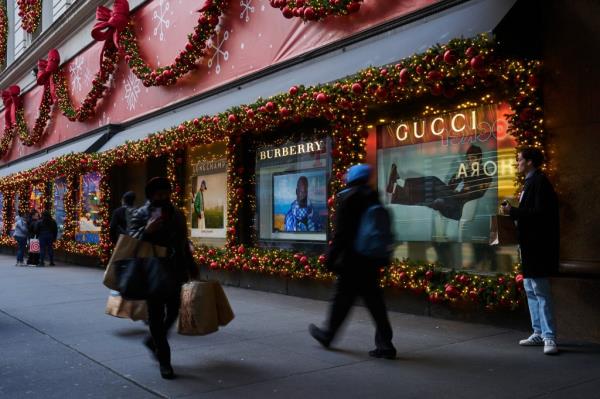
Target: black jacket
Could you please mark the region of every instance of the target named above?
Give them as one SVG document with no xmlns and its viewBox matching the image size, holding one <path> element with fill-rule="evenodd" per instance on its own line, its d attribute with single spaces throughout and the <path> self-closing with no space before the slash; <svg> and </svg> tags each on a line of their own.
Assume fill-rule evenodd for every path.
<svg viewBox="0 0 600 399">
<path fill-rule="evenodd" d="M 357 253 L 354 249 L 354 243 L 358 230 L 361 217 L 365 210 L 372 205 L 379 202 L 377 193 L 367 185 L 359 185 L 343 190 L 336 196 L 337 206 L 334 228 L 334 233 L 327 254 L 327 268 L 338 273 L 358 268 L 367 268 L 372 261 L 365 257 Z"/>
<path fill-rule="evenodd" d="M 35 235 L 39 236 L 46 235 L 50 235 L 53 241 L 57 239 L 57 235 L 58 231 L 57 224 L 55 220 L 51 218 L 47 219 L 42 218 L 42 219 L 36 222 L 33 230 Z"/>
<path fill-rule="evenodd" d="M 153 208 L 148 201 L 146 204 L 133 212 L 129 226 L 129 233 L 132 237 L 146 241 L 156 245 L 168 248 L 169 256 L 172 257 L 172 262 L 169 262 L 170 272 L 175 279 L 181 284 L 197 276 L 198 270 L 191 253 L 187 236 L 187 226 L 183 213 L 171 205 L 162 208 L 162 226 L 158 230 L 151 234 L 145 232 L 145 227 L 155 208 Z"/>
<path fill-rule="evenodd" d="M 533 173 L 525 182 L 523 193 L 519 206 L 511 208 L 510 215 L 517 223 L 518 238 L 521 254 L 522 270 L 524 277 L 530 278 L 551 276 L 557 272 L 559 263 L 559 220 L 558 199 L 549 179 L 539 170 Z"/>
<path fill-rule="evenodd" d="M 127 213 L 130 212 L 130 208 L 126 206 L 122 206 L 114 210 L 110 222 L 110 239 L 115 245 L 119 237 L 119 235 L 123 234 L 128 235 L 128 220 Z"/>
</svg>

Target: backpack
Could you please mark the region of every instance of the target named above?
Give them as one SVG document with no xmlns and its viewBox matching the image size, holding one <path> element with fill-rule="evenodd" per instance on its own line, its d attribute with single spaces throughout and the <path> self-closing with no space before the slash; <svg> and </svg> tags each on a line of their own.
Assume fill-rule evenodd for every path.
<svg viewBox="0 0 600 399">
<path fill-rule="evenodd" d="M 367 208 L 363 213 L 360 219 L 359 226 L 355 239 L 354 248 L 357 253 L 371 259 L 375 259 L 385 263 L 389 262 L 394 249 L 394 236 L 391 230 L 391 219 L 388 210 L 380 203 L 375 203 Z"/>
</svg>

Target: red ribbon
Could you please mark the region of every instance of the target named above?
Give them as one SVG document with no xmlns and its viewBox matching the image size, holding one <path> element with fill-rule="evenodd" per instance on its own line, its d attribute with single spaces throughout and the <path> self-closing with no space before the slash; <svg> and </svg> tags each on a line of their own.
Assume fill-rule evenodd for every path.
<svg viewBox="0 0 600 399">
<path fill-rule="evenodd" d="M 20 91 L 20 87 L 16 85 L 12 85 L 6 90 L 2 91 L 2 98 L 5 108 L 5 127 L 10 127 L 16 123 L 16 115 L 17 107 L 21 106 Z"/>
<path fill-rule="evenodd" d="M 47 60 L 39 60 L 38 62 L 37 85 L 49 85 L 52 101 L 55 102 L 57 98 L 56 93 L 55 84 L 52 75 L 57 71 L 60 64 L 60 55 L 56 49 L 51 49 L 48 54 Z"/>
<path fill-rule="evenodd" d="M 96 14 L 97 23 L 94 26 L 91 33 L 92 37 L 97 41 L 104 41 L 105 43 L 102 50 L 100 60 L 100 64 L 102 64 L 103 55 L 107 45 L 112 44 L 118 49 L 120 49 L 118 40 L 120 32 L 126 27 L 129 19 L 129 5 L 127 0 L 115 0 L 112 11 L 104 6 L 97 7 Z"/>
</svg>

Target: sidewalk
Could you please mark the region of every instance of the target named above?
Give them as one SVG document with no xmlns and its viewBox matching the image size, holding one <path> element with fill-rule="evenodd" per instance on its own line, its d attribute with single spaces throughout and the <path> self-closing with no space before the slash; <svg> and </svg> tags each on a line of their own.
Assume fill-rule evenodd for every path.
<svg viewBox="0 0 600 399">
<path fill-rule="evenodd" d="M 519 331 L 396 313 L 390 313 L 399 359 L 395 361 L 371 359 L 366 353 L 372 348 L 374 328 L 364 308 L 355 309 L 344 333 L 329 352 L 320 347 L 306 332 L 309 322 L 322 323 L 326 314 L 327 302 L 225 287 L 237 319 L 217 333 L 203 337 L 189 337 L 172 334 L 173 364 L 178 379 L 171 381 L 161 380 L 157 366 L 140 342 L 147 329 L 144 323 L 110 317 L 103 313 L 109 291 L 101 285 L 102 270 L 66 265 L 45 268 L 15 267 L 13 258 L 0 254 L 0 398 L 145 398 L 168 397 L 203 398 L 519 398 L 600 398 L 600 346 L 562 342 L 560 356 L 544 356 L 541 347 L 521 348 L 516 342 L 525 335 Z"/>
</svg>

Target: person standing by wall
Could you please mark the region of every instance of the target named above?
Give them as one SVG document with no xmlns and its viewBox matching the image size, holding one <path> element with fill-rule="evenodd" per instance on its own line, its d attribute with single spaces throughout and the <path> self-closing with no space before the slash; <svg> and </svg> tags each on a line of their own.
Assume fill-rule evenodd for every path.
<svg viewBox="0 0 600 399">
<path fill-rule="evenodd" d="M 22 212 L 18 212 L 20 213 L 16 216 L 15 225 L 15 230 L 13 236 L 17 243 L 17 255 L 16 266 L 24 266 L 24 256 L 26 248 L 29 235 L 29 230 L 27 222 L 24 217 Z"/>
<path fill-rule="evenodd" d="M 45 256 L 48 255 L 50 266 L 54 266 L 54 258 L 53 245 L 57 238 L 58 230 L 56 221 L 52 217 L 50 211 L 44 211 L 42 215 L 42 219 L 38 221 L 36 229 L 40 243 L 40 258 L 38 266 L 45 266 Z"/>
<path fill-rule="evenodd" d="M 505 201 L 502 206 L 503 213 L 510 215 L 517 224 L 518 239 L 521 256 L 521 265 L 524 278 L 524 286 L 527 297 L 533 331 L 531 336 L 518 342 L 523 346 L 544 346 L 544 354 L 556 354 L 558 350 L 556 342 L 556 329 L 549 277 L 557 272 L 559 261 L 559 217 L 557 196 L 550 182 L 546 176 L 540 169 L 543 162 L 543 155 L 541 151 L 535 148 L 526 148 L 517 153 L 518 172 L 526 177 L 518 207 L 513 207 Z"/>
<path fill-rule="evenodd" d="M 166 379 L 171 379 L 175 377 L 171 362 L 171 352 L 167 337 L 169 331 L 179 314 L 181 285 L 190 279 L 197 276 L 198 270 L 193 260 L 187 237 L 187 227 L 185 217 L 182 212 L 172 205 L 170 201 L 171 193 L 171 183 L 166 177 L 155 177 L 148 182 L 145 189 L 148 200 L 146 204 L 135 211 L 130 224 L 130 236 L 160 246 L 167 247 L 169 261 L 164 264 L 169 278 L 175 280 L 173 286 L 177 287 L 164 298 L 151 298 L 147 300 L 150 335 L 143 341 L 147 348 L 154 354 L 160 365 L 161 376 Z"/>
<path fill-rule="evenodd" d="M 346 180 L 348 188 L 339 193 L 337 197 L 338 203 L 334 234 L 327 256 L 326 264 L 329 269 L 337 274 L 336 289 L 333 302 L 330 308 L 329 318 L 325 329 L 319 328 L 312 323 L 309 327 L 309 332 L 321 345 L 328 348 L 345 319 L 357 296 L 362 297 L 376 324 L 375 349 L 369 352 L 370 356 L 379 358 L 396 359 L 396 350 L 392 342 L 392 329 L 389 321 L 381 287 L 379 285 L 379 268 L 383 265 L 357 253 L 354 246 L 362 215 L 371 206 L 380 203 L 376 192 L 368 186 L 371 169 L 368 165 L 362 164 L 351 167 L 348 171 Z"/>
</svg>

